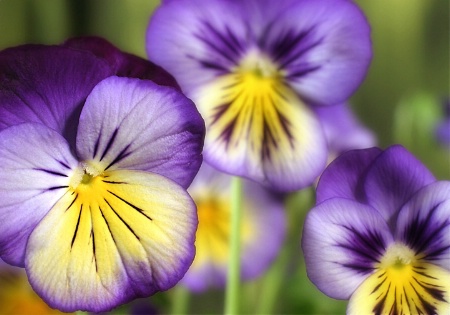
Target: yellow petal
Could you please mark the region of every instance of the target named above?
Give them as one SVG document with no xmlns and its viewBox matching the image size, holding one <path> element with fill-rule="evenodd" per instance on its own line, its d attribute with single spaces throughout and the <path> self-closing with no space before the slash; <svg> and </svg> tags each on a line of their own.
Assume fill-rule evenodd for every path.
<svg viewBox="0 0 450 315">
<path fill-rule="evenodd" d="M 410 265 L 405 265 L 400 268 L 393 267 L 380 270 L 368 277 L 355 292 L 352 296 L 350 300 L 347 313 L 356 315 L 369 314 L 450 314 L 450 272 L 438 266 L 427 263 L 416 262 Z"/>
<path fill-rule="evenodd" d="M 195 205 L 185 190 L 175 183 L 159 175 L 136 171 L 117 171 L 104 172 L 96 176 L 85 175 L 77 188 L 71 188 L 34 230 L 28 242 L 26 264 L 31 284 L 47 303 L 64 311 L 71 311 L 79 309 L 98 312 L 106 310 L 137 297 L 150 295 L 159 290 L 166 290 L 178 282 L 192 262 L 194 254 L 194 239 L 197 220 Z"/>
</svg>

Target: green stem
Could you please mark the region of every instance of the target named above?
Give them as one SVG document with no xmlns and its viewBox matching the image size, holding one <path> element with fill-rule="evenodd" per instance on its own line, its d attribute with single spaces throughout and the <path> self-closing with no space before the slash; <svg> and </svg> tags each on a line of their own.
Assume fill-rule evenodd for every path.
<svg viewBox="0 0 450 315">
<path fill-rule="evenodd" d="M 189 302 L 189 296 L 190 298 L 189 292 L 186 288 L 181 285 L 177 285 L 173 290 L 171 314 L 176 315 L 181 315 L 188 314 Z"/>
<path fill-rule="evenodd" d="M 239 300 L 240 278 L 240 244 L 242 205 L 242 180 L 238 177 L 233 177 L 231 184 L 231 221 L 230 244 L 230 252 L 228 268 L 228 274 L 225 301 L 225 308 L 224 313 L 228 315 L 234 315 L 239 313 Z"/>
</svg>

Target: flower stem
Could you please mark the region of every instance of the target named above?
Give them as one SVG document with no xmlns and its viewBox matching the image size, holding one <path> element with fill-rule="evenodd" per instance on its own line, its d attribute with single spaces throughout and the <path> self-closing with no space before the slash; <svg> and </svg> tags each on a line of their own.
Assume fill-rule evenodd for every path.
<svg viewBox="0 0 450 315">
<path fill-rule="evenodd" d="M 240 278 L 240 245 L 242 201 L 242 180 L 238 177 L 233 177 L 231 184 L 231 222 L 230 245 L 230 252 L 228 268 L 228 274 L 225 301 L 225 308 L 224 313 L 228 315 L 234 315 L 239 313 L 239 300 Z"/>
<path fill-rule="evenodd" d="M 189 292 L 185 287 L 181 285 L 177 285 L 173 290 L 172 301 L 172 305 L 171 314 L 176 315 L 181 315 L 188 314 L 189 302 L 189 296 L 190 298 Z"/>
</svg>

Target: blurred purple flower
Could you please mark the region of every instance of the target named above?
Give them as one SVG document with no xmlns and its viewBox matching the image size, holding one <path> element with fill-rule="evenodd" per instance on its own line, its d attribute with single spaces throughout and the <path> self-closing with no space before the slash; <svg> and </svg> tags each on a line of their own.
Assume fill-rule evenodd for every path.
<svg viewBox="0 0 450 315">
<path fill-rule="evenodd" d="M 331 157 L 331 161 L 336 156 L 349 150 L 369 148 L 376 145 L 376 137 L 373 132 L 368 129 L 359 122 L 347 103 L 343 103 L 332 106 L 317 106 L 314 110 L 318 117 L 322 125 L 327 142 Z"/>
<path fill-rule="evenodd" d="M 322 175 L 317 188 L 317 204 L 308 214 L 305 222 L 302 243 L 309 278 L 323 292 L 335 299 L 350 299 L 347 314 L 447 314 L 450 310 L 450 182 L 436 180 L 426 167 L 401 146 L 393 146 L 384 151 L 374 148 L 347 152 L 332 162 Z"/>
<path fill-rule="evenodd" d="M 196 256 L 192 265 L 181 282 L 191 290 L 197 292 L 205 290 L 211 287 L 224 287 L 227 277 L 230 246 L 230 226 L 231 222 L 230 203 L 230 186 L 231 176 L 218 171 L 204 163 L 197 176 L 188 190 L 197 205 L 199 222 L 196 238 Z M 242 219 L 241 247 L 242 251 L 241 260 L 241 280 L 249 280 L 259 276 L 268 268 L 277 255 L 283 243 L 286 226 L 282 199 L 274 195 L 256 183 L 249 181 L 244 181 L 244 195 Z"/>
<path fill-rule="evenodd" d="M 437 125 L 436 130 L 436 136 L 439 142 L 446 146 L 450 147 L 450 99 L 448 99 L 443 103 L 444 113 L 444 119 Z"/>
<path fill-rule="evenodd" d="M 150 59 L 165 68 L 174 75 L 184 92 L 195 102 L 206 122 L 205 160 L 221 171 L 248 178 L 280 191 L 293 191 L 311 184 L 324 169 L 328 156 L 326 139 L 320 123 L 320 118 L 314 112 L 314 107 L 338 104 L 345 101 L 356 89 L 363 79 L 371 59 L 370 29 L 364 15 L 352 1 L 340 0 L 193 0 L 189 1 L 169 0 L 163 2 L 153 15 L 147 31 L 147 52 Z"/>
<path fill-rule="evenodd" d="M 120 304 L 170 288 L 180 280 L 192 262 L 195 253 L 194 240 L 197 223 L 196 207 L 186 190 L 201 165 L 204 123 L 193 103 L 180 93 L 173 78 L 160 68 L 142 59 L 123 53 L 99 37 L 72 40 L 61 46 L 25 45 L 0 52 L 0 257 L 10 264 L 26 268 L 29 280 L 34 289 L 50 306 L 66 312 L 81 310 L 96 312 L 106 311 Z M 132 76 L 154 80 L 141 80 Z"/>
</svg>

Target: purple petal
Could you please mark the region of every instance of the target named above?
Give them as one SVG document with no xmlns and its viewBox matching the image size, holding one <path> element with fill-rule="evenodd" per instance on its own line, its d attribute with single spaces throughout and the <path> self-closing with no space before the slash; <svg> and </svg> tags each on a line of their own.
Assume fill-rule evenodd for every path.
<svg viewBox="0 0 450 315">
<path fill-rule="evenodd" d="M 369 149 L 355 150 L 344 153 L 332 162 L 330 164 L 321 175 L 316 191 L 316 203 L 318 204 L 327 199 L 335 197 L 339 197 L 357 200 L 363 202 L 365 197 L 362 185 L 367 170 L 373 162 L 380 154 L 382 151 L 377 148 L 371 148 Z"/>
<path fill-rule="evenodd" d="M 431 184 L 418 191 L 401 209 L 397 221 L 396 238 L 408 245 L 416 252 L 419 258 L 450 270 L 450 182 L 446 181 L 440 181 Z"/>
<path fill-rule="evenodd" d="M 376 145 L 376 139 L 374 134 L 368 129 L 361 124 L 346 103 L 342 103 L 334 106 L 318 106 L 314 108 L 314 110 L 318 116 L 322 124 L 329 147 L 331 151 L 338 155 L 348 150 L 369 148 Z"/>
<path fill-rule="evenodd" d="M 436 136 L 439 142 L 443 144 L 443 145 L 450 146 L 450 119 L 448 119 L 438 124 L 438 125 L 435 130 Z"/>
<path fill-rule="evenodd" d="M 73 157 L 66 141 L 58 133 L 51 129 L 39 124 L 26 123 L 3 130 L 0 134 L 0 256 L 8 263 L 19 266 L 23 266 L 26 243 L 31 232 L 61 196 L 67 191 L 72 171 L 79 164 Z"/>
<path fill-rule="evenodd" d="M 246 37 L 252 35 L 247 33 L 246 20 L 246 15 L 241 8 L 241 4 L 237 1 L 215 1 L 193 0 L 191 1 L 168 1 L 163 3 L 153 14 L 146 34 L 147 44 L 146 48 L 149 59 L 169 71 L 177 80 L 184 92 L 188 95 L 197 87 L 207 83 L 218 75 L 228 72 L 232 67 L 236 65 L 244 51 L 248 48 Z"/>
<path fill-rule="evenodd" d="M 198 91 L 194 99 L 205 120 L 207 128 L 204 153 L 206 161 L 221 171 L 254 180 L 270 188 L 281 192 L 294 191 L 312 184 L 324 169 L 328 155 L 326 141 L 319 121 L 309 107 L 300 100 L 293 90 L 281 83 L 267 79 L 258 86 L 255 79 L 250 76 L 229 75 L 212 82 Z"/>
<path fill-rule="evenodd" d="M 192 102 L 173 88 L 159 86 L 150 81 L 126 78 L 110 77 L 97 85 L 89 96 L 81 114 L 77 138 L 77 151 L 80 159 L 89 163 L 99 171 L 113 169 L 129 169 L 150 171 L 168 177 L 186 188 L 190 184 L 202 162 L 202 152 L 204 133 L 204 122 Z"/>
<path fill-rule="evenodd" d="M 0 130 L 22 122 L 38 122 L 58 131 L 68 140 L 70 144 L 74 144 L 79 113 L 86 98 L 96 84 L 103 79 L 113 74 L 109 65 L 104 61 L 96 57 L 92 54 L 64 47 L 33 45 L 26 45 L 1 51 L 0 54 Z"/>
<path fill-rule="evenodd" d="M 347 199 L 333 198 L 318 205 L 308 213 L 304 226 L 302 241 L 302 245 L 308 276 L 313 283 L 323 292 L 330 297 L 338 299 L 348 299 L 357 287 L 372 273 L 387 247 L 394 240 L 388 226 L 385 221 L 376 210 L 366 205 Z"/>
<path fill-rule="evenodd" d="M 197 203 L 199 218 L 199 227 L 197 231 L 196 244 L 197 252 L 193 264 L 186 274 L 182 281 L 188 288 L 194 291 L 203 291 L 211 287 L 224 287 L 227 276 L 229 255 L 230 209 L 230 184 L 232 176 L 220 172 L 204 163 L 188 191 Z M 270 265 L 279 252 L 285 235 L 286 225 L 282 201 L 254 182 L 243 181 L 244 193 L 241 244 L 241 280 L 249 280 L 261 275 Z"/>
<path fill-rule="evenodd" d="M 390 147 L 377 157 L 368 171 L 364 184 L 364 188 L 367 198 L 367 202 L 380 212 L 386 220 L 392 224 L 401 206 L 416 192 L 423 187 L 435 181 L 435 177 L 432 174 L 425 166 L 403 147 L 399 145 L 395 145 Z"/>
<path fill-rule="evenodd" d="M 103 38 L 90 36 L 70 39 L 63 44 L 63 46 L 70 47 L 77 49 L 88 51 L 105 60 L 113 67 L 114 74 L 120 77 L 130 77 L 150 80 L 159 85 L 174 87 L 174 88 L 179 89 L 178 85 L 174 78 L 166 71 L 160 67 L 144 59 L 134 55 L 122 52 Z"/>
<path fill-rule="evenodd" d="M 151 60 L 162 66 L 175 76 L 184 91 L 189 95 L 198 87 L 208 82 L 215 77 L 229 72 L 237 66 L 245 55 L 256 49 L 269 56 L 278 67 L 285 72 L 286 80 L 303 99 L 323 104 L 333 104 L 344 101 L 357 87 L 364 77 L 371 59 L 370 31 L 366 19 L 358 8 L 350 1 L 263 1 L 206 1 L 198 0 L 189 2 L 173 1 L 164 2 L 152 17 L 147 32 L 147 52 Z"/>
<path fill-rule="evenodd" d="M 326 1 L 305 0 L 301 1 L 289 1 L 290 5 L 283 10 L 274 20 L 268 21 L 265 29 L 261 30 L 262 50 L 268 52 L 286 73 L 286 79 L 303 99 L 315 103 L 329 105 L 345 101 L 357 88 L 365 76 L 372 56 L 370 34 L 370 28 L 361 10 L 351 1 Z M 275 1 L 272 6 L 263 7 L 268 11 L 283 1 Z"/>
</svg>

